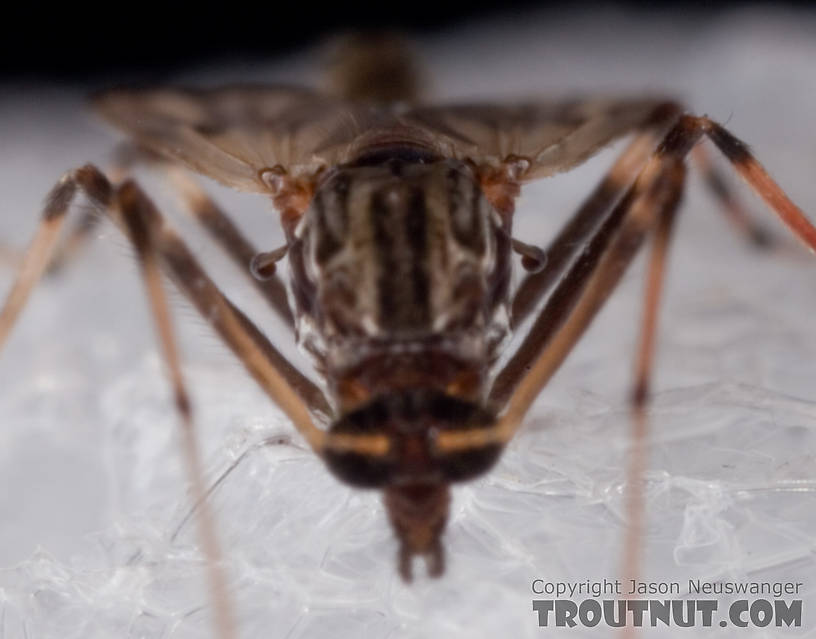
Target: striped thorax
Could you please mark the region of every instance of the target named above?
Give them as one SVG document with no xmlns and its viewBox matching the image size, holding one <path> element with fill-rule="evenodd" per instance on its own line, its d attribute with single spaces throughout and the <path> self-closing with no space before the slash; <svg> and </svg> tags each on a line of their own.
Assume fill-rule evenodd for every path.
<svg viewBox="0 0 816 639">
<path fill-rule="evenodd" d="M 319 183 L 310 207 L 297 227 L 290 251 L 300 344 L 316 356 L 341 406 L 347 409 L 382 394 L 408 388 L 425 387 L 475 399 L 479 396 L 488 364 L 494 360 L 498 346 L 508 332 L 507 314 L 510 267 L 510 230 L 487 201 L 472 169 L 466 163 L 402 151 L 375 155 L 331 170 Z"/>
</svg>

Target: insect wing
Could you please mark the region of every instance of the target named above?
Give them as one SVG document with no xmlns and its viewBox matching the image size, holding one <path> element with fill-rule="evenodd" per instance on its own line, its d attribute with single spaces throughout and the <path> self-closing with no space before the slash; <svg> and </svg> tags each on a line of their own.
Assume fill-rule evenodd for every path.
<svg viewBox="0 0 816 639">
<path fill-rule="evenodd" d="M 434 137 L 441 153 L 445 156 L 471 160 L 479 164 L 496 166 L 513 155 L 528 159 L 532 163 L 521 179 L 528 180 L 543 177 L 569 169 L 585 160 L 602 147 L 648 121 L 666 99 L 593 99 L 552 102 L 529 102 L 516 105 L 482 104 L 416 108 L 406 115 L 408 119 L 426 128 Z"/>
<path fill-rule="evenodd" d="M 181 162 L 189 168 L 239 190 L 264 192 L 268 189 L 259 176 L 259 170 L 280 165 L 294 173 L 309 171 L 337 162 L 344 143 L 357 136 L 360 118 L 348 104 L 305 89 L 285 87 L 234 86 L 217 89 L 181 90 L 177 89 L 119 90 L 105 92 L 95 97 L 93 106 L 112 124 L 132 136 L 136 142 L 159 154 Z M 328 140 L 337 140 L 338 144 L 328 144 Z"/>
<path fill-rule="evenodd" d="M 666 99 L 606 99 L 530 102 L 516 105 L 484 104 L 410 107 L 347 102 L 302 88 L 286 87 L 236 86 L 217 89 L 110 90 L 95 97 L 94 106 L 103 116 L 147 148 L 238 190 L 265 192 L 269 190 L 259 175 L 261 170 L 280 165 L 294 175 L 315 173 L 320 169 L 350 160 L 356 149 L 366 145 L 413 143 L 428 147 L 441 156 L 496 166 L 512 155 L 530 159 L 530 167 L 522 177 L 523 181 L 548 176 L 579 164 L 603 146 L 648 121 Z"/>
</svg>

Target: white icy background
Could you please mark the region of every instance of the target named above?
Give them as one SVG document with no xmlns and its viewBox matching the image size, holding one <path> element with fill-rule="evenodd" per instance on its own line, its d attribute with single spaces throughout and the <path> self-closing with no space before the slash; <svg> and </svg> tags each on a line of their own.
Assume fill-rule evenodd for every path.
<svg viewBox="0 0 816 639">
<path fill-rule="evenodd" d="M 537 403 L 523 428 L 490 476 L 456 489 L 447 535 L 448 568 L 443 580 L 427 580 L 419 563 L 416 583 L 404 586 L 394 570 L 396 546 L 377 495 L 340 486 L 189 307 L 175 295 L 186 371 L 204 444 L 208 482 L 243 455 L 213 499 L 243 637 L 539 637 L 531 604 L 530 580 L 583 580 L 618 576 L 623 521 L 621 492 L 629 425 L 626 406 L 643 282 L 642 255 L 613 299 Z M 177 425 L 138 278 L 126 243 L 110 226 L 70 269 L 39 287 L 0 361 L 0 637 L 208 637 L 210 618 L 194 529 L 182 524 L 189 505 L 178 449 Z M 732 233 L 694 176 L 682 209 L 662 315 L 653 411 L 643 578 L 686 582 L 689 578 L 804 581 L 805 627 L 789 634 L 813 636 L 816 588 L 816 260 L 804 254 L 758 254 Z M 585 91 L 671 91 L 747 140 L 795 201 L 816 217 L 816 16 L 769 9 L 727 13 L 699 22 L 694 16 L 634 17 L 606 9 L 578 19 L 542 14 L 461 26 L 422 41 L 436 95 L 443 98 Z M 64 169 L 89 161 L 103 164 L 114 137 L 83 111 L 82 88 L 13 86 L 0 88 L 0 239 L 21 247 L 32 235 L 42 197 Z M 614 157 L 609 150 L 578 171 L 527 187 L 518 206 L 517 229 L 523 240 L 544 245 Z M 285 351 L 309 367 L 245 281 L 178 209 L 166 189 L 146 172 L 139 176 L 219 281 Z M 306 51 L 267 67 L 242 65 L 190 71 L 178 81 L 243 79 L 314 81 L 318 76 Z M 280 245 L 276 216 L 264 199 L 209 186 L 262 249 Z M 742 185 L 739 192 L 778 235 L 785 231 Z M 772 628 L 740 631 L 740 637 L 777 636 Z M 570 636 L 610 634 L 610 630 L 575 628 Z M 262 445 L 264 439 L 290 435 L 292 444 Z M 0 290 L 7 290 L 12 273 L 1 269 Z"/>
</svg>

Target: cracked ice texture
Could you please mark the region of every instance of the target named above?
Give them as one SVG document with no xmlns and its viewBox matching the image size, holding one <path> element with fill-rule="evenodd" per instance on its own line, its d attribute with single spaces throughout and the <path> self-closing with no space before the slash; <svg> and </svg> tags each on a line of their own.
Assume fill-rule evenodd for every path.
<svg viewBox="0 0 816 639">
<path fill-rule="evenodd" d="M 456 489 L 447 535 L 448 571 L 442 580 L 403 585 L 396 576 L 394 542 L 377 495 L 339 486 L 194 313 L 176 295 L 176 319 L 204 448 L 209 483 L 235 464 L 212 497 L 243 637 L 425 637 L 540 636 L 530 605 L 532 579 L 580 581 L 618 576 L 624 520 L 622 492 L 629 426 L 626 404 L 643 282 L 641 256 L 582 342 L 534 406 L 525 426 L 490 476 Z M 211 629 L 204 580 L 178 449 L 177 426 L 131 253 L 114 228 L 103 226 L 94 244 L 70 269 L 40 286 L 0 359 L 0 513 L 0 637 L 201 637 Z M 803 582 L 805 621 L 812 633 L 816 593 L 816 286 L 816 263 L 802 251 L 783 255 L 757 254 L 735 237 L 693 177 L 682 207 L 661 319 L 646 500 L 648 519 L 642 554 L 644 579 L 686 582 L 689 578 Z M 444 98 L 594 92 L 670 91 L 744 138 L 801 208 L 815 216 L 816 16 L 765 10 L 722 13 L 703 23 L 690 16 L 639 17 L 604 9 L 584 18 L 541 14 L 463 26 L 421 42 L 437 95 Z M 102 164 L 113 138 L 82 113 L 82 90 L 6 86 L 0 95 L 0 238 L 17 246 L 30 238 L 41 198 L 63 170 L 90 160 Z M 542 246 L 614 157 L 606 151 L 579 170 L 527 187 L 518 205 L 517 235 Z M 178 210 L 174 198 L 148 173 L 138 175 L 229 293 L 301 367 L 309 366 L 241 277 Z M 262 199 L 208 186 L 263 249 L 280 245 L 276 216 Z M 317 75 L 305 54 L 253 74 L 252 79 L 311 82 Z M 248 80 L 251 74 L 238 67 L 192 71 L 178 81 Z M 745 189 L 738 192 L 778 235 L 786 233 Z M 574 636 L 598 635 L 599 630 L 575 629 Z M 0 284 L 6 290 L 11 272 L 1 271 Z M 740 636 L 772 636 L 748 630 Z"/>
</svg>

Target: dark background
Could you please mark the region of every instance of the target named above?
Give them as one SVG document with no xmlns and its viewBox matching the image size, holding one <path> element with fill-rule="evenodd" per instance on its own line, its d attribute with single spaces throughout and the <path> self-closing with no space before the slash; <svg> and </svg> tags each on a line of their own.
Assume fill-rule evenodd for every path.
<svg viewBox="0 0 816 639">
<path fill-rule="evenodd" d="M 316 43 L 339 30 L 392 27 L 414 34 L 456 28 L 457 24 L 474 20 L 505 19 L 533 10 L 585 12 L 594 8 L 616 6 L 635 12 L 669 12 L 705 15 L 746 3 L 731 2 L 624 2 L 612 3 L 507 1 L 435 2 L 428 0 L 384 0 L 369 6 L 338 0 L 320 6 L 313 2 L 277 0 L 254 4 L 224 1 L 216 4 L 120 0 L 107 5 L 75 4 L 75 0 L 50 7 L 33 3 L 4 8 L 0 38 L 0 80 L 34 80 L 66 82 L 102 81 L 147 78 L 154 80 L 185 65 L 237 59 L 263 60 Z M 788 6 L 807 6 L 809 2 L 786 2 Z"/>
</svg>

